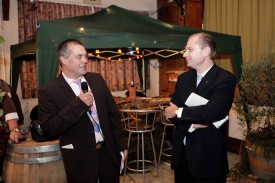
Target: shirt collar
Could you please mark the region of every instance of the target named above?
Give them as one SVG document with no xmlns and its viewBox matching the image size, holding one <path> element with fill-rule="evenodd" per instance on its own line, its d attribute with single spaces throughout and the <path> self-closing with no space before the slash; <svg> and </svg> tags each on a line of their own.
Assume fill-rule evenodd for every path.
<svg viewBox="0 0 275 183">
<path fill-rule="evenodd" d="M 207 69 L 207 70 L 200 74 L 198 72 L 197 75 L 201 75 L 203 78 L 207 73 L 211 68 L 212 68 L 214 64 Z"/>
<path fill-rule="evenodd" d="M 62 74 L 66 82 L 70 85 L 71 83 L 75 83 L 73 82 L 81 78 L 81 82 L 84 81 L 83 76 L 82 76 L 75 80 L 75 79 L 68 78 L 64 73 L 63 71 Z"/>
</svg>

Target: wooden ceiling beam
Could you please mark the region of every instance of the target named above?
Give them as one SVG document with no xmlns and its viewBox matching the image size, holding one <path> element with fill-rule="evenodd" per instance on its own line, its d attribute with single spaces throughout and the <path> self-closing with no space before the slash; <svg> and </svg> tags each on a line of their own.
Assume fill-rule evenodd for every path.
<svg viewBox="0 0 275 183">
<path fill-rule="evenodd" d="M 9 14 L 10 4 L 10 0 L 2 0 L 2 7 L 3 19 L 4 21 L 8 21 L 9 19 Z"/>
</svg>

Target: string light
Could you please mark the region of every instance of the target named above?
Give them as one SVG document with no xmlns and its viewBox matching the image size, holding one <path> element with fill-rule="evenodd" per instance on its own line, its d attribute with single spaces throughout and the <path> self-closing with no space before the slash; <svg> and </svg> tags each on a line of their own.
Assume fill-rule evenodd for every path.
<svg viewBox="0 0 275 183">
<path fill-rule="evenodd" d="M 83 33 L 85 31 L 84 27 L 80 27 L 80 33 Z"/>
<path fill-rule="evenodd" d="M 96 49 L 88 53 L 88 57 L 94 57 L 107 60 L 124 60 L 122 59 L 131 60 L 140 59 L 146 57 L 153 57 L 154 55 L 162 58 L 166 58 L 178 55 L 183 55 L 183 50 L 162 49 L 157 51 L 154 49 L 152 50 L 144 48 L 141 53 L 141 49 L 138 47 L 132 48 L 134 47 L 129 47 L 127 48 L 117 48 L 117 50 L 113 49 L 105 49 L 99 50 L 101 49 Z"/>
</svg>

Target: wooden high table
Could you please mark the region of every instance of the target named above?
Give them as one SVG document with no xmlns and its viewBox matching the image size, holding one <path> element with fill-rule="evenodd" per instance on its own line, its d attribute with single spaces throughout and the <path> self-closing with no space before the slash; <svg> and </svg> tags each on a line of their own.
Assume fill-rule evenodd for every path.
<svg viewBox="0 0 275 183">
<path fill-rule="evenodd" d="M 138 97 L 134 98 L 115 98 L 116 102 L 120 109 L 159 109 L 161 105 L 168 105 L 171 99 L 170 97 L 158 97 L 154 98 L 146 97 Z"/>
<path fill-rule="evenodd" d="M 158 118 L 160 113 L 160 109 L 148 109 L 150 108 L 144 109 L 120 109 L 122 116 L 122 121 L 124 125 L 125 130 L 129 133 L 128 140 L 128 146 L 130 150 L 130 144 L 131 140 L 136 139 L 136 140 L 132 141 L 137 143 L 131 148 L 136 149 L 136 158 L 128 162 L 127 158 L 125 161 L 124 178 L 126 178 L 126 169 L 136 172 L 143 172 L 143 182 L 145 182 L 145 172 L 149 171 L 153 169 L 152 164 L 155 168 L 155 171 L 158 176 L 158 163 L 156 157 L 155 147 L 153 135 L 153 131 L 155 131 L 156 127 L 156 122 Z M 148 147 L 152 147 L 153 156 L 153 160 L 145 157 L 145 145 L 146 143 Z M 145 142 L 145 135 L 149 135 L 150 139 L 146 142 L 152 142 L 150 146 Z M 139 156 L 141 152 L 141 157 Z"/>
</svg>

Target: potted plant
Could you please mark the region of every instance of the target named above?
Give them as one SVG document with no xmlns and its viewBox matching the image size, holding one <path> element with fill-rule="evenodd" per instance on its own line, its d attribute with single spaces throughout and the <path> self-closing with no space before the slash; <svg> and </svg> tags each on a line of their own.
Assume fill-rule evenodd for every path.
<svg viewBox="0 0 275 183">
<path fill-rule="evenodd" d="M 246 127 L 246 131 L 245 133 L 246 139 L 245 143 L 246 151 L 241 151 L 247 153 L 247 155 L 241 155 L 241 163 L 237 166 L 244 169 L 238 172 L 243 172 L 250 173 L 249 170 L 251 170 L 252 174 L 262 179 L 266 180 L 275 179 L 275 101 L 275 52 L 271 50 L 271 52 L 261 57 L 255 62 L 246 63 L 243 67 L 242 74 L 239 84 L 240 95 L 236 97 L 235 110 L 237 111 L 238 117 Z M 247 165 L 250 167 L 245 167 Z"/>
</svg>

